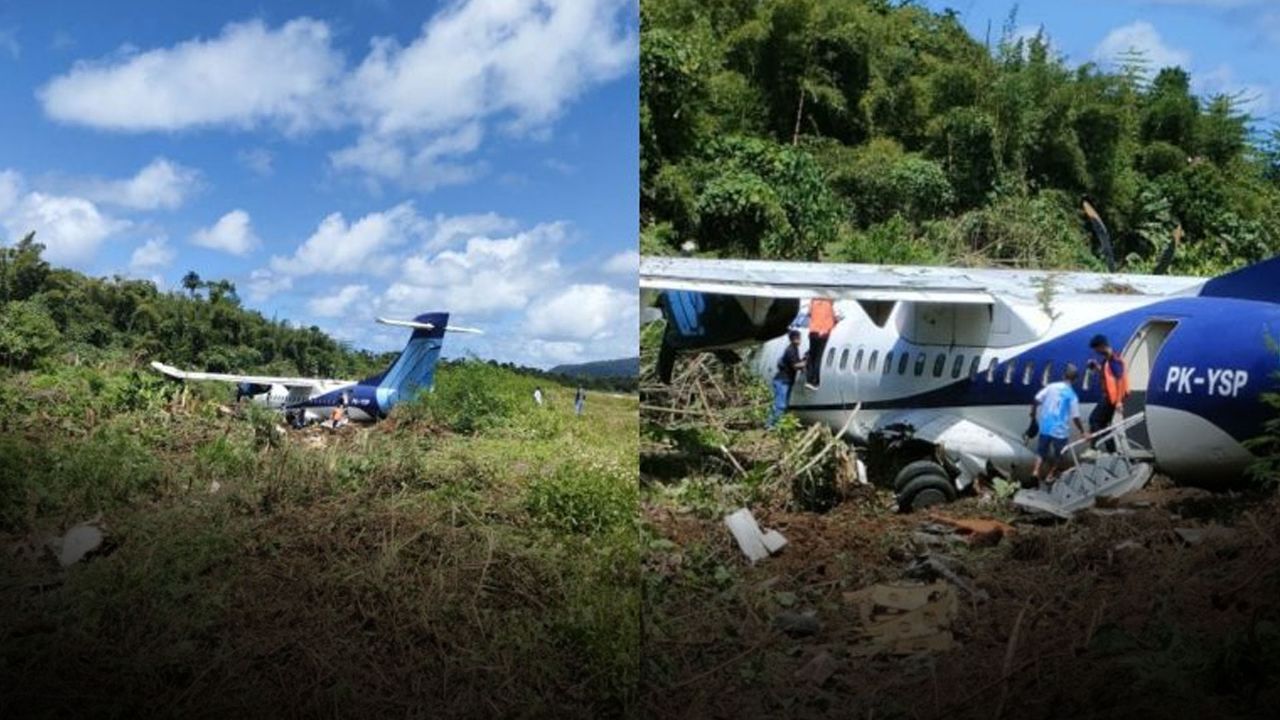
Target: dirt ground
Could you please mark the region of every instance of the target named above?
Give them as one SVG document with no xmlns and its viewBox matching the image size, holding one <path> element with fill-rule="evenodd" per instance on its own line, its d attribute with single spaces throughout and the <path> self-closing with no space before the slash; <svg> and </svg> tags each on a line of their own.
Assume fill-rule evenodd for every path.
<svg viewBox="0 0 1280 720">
<path fill-rule="evenodd" d="M 978 546 L 921 531 L 929 515 L 893 513 L 891 493 L 869 489 L 825 514 L 753 507 L 761 526 L 780 530 L 790 543 L 778 554 L 750 566 L 719 517 L 694 512 L 650 494 L 644 510 L 651 540 L 645 555 L 646 588 L 642 714 L 653 717 L 769 717 L 956 718 L 1125 717 L 1158 712 L 1165 717 L 1278 717 L 1280 709 L 1280 500 L 1173 487 L 1161 478 L 1115 507 L 1086 512 L 1069 522 L 1031 523 L 1001 502 L 968 497 L 941 510 L 949 517 L 1006 519 L 1016 528 L 994 545 Z M 957 589 L 959 608 L 949 626 L 955 643 L 946 651 L 862 656 L 866 627 L 849 593 L 879 582 L 902 582 L 915 561 L 930 554 L 956 570 L 967 590 Z M 814 628 L 779 627 L 779 620 L 808 613 L 818 620 Z M 1185 540 L 1177 529 L 1209 529 Z M 814 678 L 809 671 L 824 662 L 827 670 Z"/>
</svg>

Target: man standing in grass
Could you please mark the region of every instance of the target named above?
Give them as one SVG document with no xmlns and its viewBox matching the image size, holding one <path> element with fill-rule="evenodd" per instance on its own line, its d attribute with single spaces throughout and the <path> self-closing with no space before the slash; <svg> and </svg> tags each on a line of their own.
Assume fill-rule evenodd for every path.
<svg viewBox="0 0 1280 720">
<path fill-rule="evenodd" d="M 533 398 L 537 407 L 542 407 L 544 402 L 543 394 L 542 390 L 540 386 L 534 388 L 533 394 Z"/>
<path fill-rule="evenodd" d="M 1043 482 L 1042 471 L 1051 476 L 1060 464 L 1062 454 L 1070 438 L 1070 430 L 1072 423 L 1083 437 L 1089 435 L 1080 418 L 1078 397 L 1073 387 L 1079 374 L 1075 364 L 1068 364 L 1063 373 L 1063 380 L 1047 385 L 1036 394 L 1031 413 L 1039 429 L 1036 460 L 1033 469 L 1033 475 L 1038 483 Z"/>
<path fill-rule="evenodd" d="M 576 391 L 574 403 L 576 415 L 581 416 L 584 411 L 585 399 L 586 395 L 584 386 L 579 385 Z"/>
<path fill-rule="evenodd" d="M 773 406 L 765 426 L 771 430 L 788 407 L 790 394 L 796 378 L 797 372 L 804 369 L 805 363 L 798 352 L 801 338 L 800 330 L 792 329 L 788 332 L 788 344 L 777 364 L 777 371 L 772 381 L 773 395 Z"/>
</svg>

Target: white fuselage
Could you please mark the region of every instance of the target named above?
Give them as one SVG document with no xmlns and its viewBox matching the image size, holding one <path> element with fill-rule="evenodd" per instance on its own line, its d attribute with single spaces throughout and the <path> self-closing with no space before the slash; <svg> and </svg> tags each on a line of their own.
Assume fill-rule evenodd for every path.
<svg viewBox="0 0 1280 720">
<path fill-rule="evenodd" d="M 899 302 L 878 325 L 855 300 L 835 303 L 840 320 L 832 331 L 822 359 L 821 382 L 815 390 L 805 387 L 802 372 L 796 379 L 790 401 L 791 410 L 806 422 L 821 422 L 839 431 L 858 408 L 846 432 L 851 439 L 864 442 L 873 431 L 907 418 L 915 425 L 928 424 L 954 459 L 966 460 L 976 475 L 988 461 L 1001 472 L 1026 471 L 1034 461 L 1034 443 L 1023 439 L 1035 393 L 1046 383 L 1059 380 L 1067 363 L 1076 364 L 1080 371 L 1081 413 L 1085 423 L 1096 402 L 1099 378 L 1084 365 L 1092 355 L 1085 340 L 1054 343 L 1055 339 L 1158 301 L 1158 297 L 1135 295 L 1074 295 L 1049 308 L 998 304 L 946 307 Z M 1158 463 L 1168 472 L 1200 473 L 1242 468 L 1252 456 L 1237 441 L 1198 415 L 1166 407 L 1144 408 L 1151 447 Z M 787 340 L 783 336 L 766 342 L 752 360 L 755 372 L 771 379 Z M 1131 389 L 1144 392 L 1152 379 L 1148 373 L 1160 348 L 1154 347 L 1151 359 L 1131 361 Z M 802 331 L 801 355 L 809 351 L 807 331 Z M 1127 336 L 1114 338 L 1118 349 L 1131 339 Z"/>
<path fill-rule="evenodd" d="M 270 384 L 268 391 L 250 396 L 250 402 L 275 410 L 283 411 L 287 408 L 297 408 L 303 410 L 307 421 L 319 421 L 331 419 L 332 408 L 327 406 L 317 406 L 309 407 L 304 404 L 310 400 L 342 388 L 352 386 L 352 383 L 337 381 L 323 381 L 315 387 L 298 387 L 290 388 L 282 384 Z M 347 405 L 347 417 L 352 421 L 360 422 L 371 421 L 375 419 L 360 408 L 353 405 Z"/>
</svg>

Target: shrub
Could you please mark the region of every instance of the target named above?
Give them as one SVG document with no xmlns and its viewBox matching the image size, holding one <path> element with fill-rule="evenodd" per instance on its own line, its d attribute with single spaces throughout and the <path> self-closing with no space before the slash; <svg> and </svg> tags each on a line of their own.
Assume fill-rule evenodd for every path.
<svg viewBox="0 0 1280 720">
<path fill-rule="evenodd" d="M 527 381 L 506 370 L 474 360 L 440 366 L 434 389 L 420 392 L 415 398 L 396 406 L 396 416 L 412 422 L 423 422 L 463 434 L 474 434 L 501 424 L 510 418 L 525 394 Z"/>
<path fill-rule="evenodd" d="M 530 514 L 540 523 L 554 529 L 585 534 L 597 534 L 622 527 L 633 520 L 638 501 L 638 484 L 634 475 L 615 465 L 570 463 L 559 467 L 553 474 L 536 479 L 527 490 L 525 505 Z"/>
</svg>

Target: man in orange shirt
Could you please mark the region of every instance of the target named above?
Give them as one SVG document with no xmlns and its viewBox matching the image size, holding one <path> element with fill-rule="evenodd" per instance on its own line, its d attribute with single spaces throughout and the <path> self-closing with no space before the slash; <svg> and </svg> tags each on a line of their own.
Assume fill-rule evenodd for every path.
<svg viewBox="0 0 1280 720">
<path fill-rule="evenodd" d="M 809 316 L 809 348 L 806 357 L 806 387 L 816 389 L 820 382 L 820 371 L 823 355 L 831 332 L 837 322 L 832 299 L 825 298 L 814 298 L 810 301 Z"/>
<path fill-rule="evenodd" d="M 1128 378 L 1123 358 L 1113 350 L 1105 336 L 1098 334 L 1090 340 L 1090 347 L 1100 358 L 1088 360 L 1088 368 L 1099 371 L 1101 378 L 1101 397 L 1089 418 L 1089 430 L 1091 434 L 1102 432 L 1112 424 L 1117 408 L 1121 407 L 1129 392 Z M 1114 442 L 1108 441 L 1103 444 L 1109 449 L 1114 448 Z"/>
</svg>

